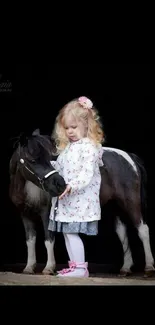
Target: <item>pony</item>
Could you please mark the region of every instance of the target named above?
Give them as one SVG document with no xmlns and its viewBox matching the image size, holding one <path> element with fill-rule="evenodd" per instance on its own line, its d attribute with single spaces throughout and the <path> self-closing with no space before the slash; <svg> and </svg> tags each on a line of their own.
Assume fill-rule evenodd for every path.
<svg viewBox="0 0 155 325">
<path fill-rule="evenodd" d="M 62 193 L 66 185 L 64 180 L 51 166 L 50 161 L 58 159 L 55 153 L 55 145 L 49 136 L 41 135 L 39 129 L 36 129 L 29 138 L 28 136 L 24 141 L 20 138 L 17 146 L 10 160 L 10 165 L 9 172 L 10 176 L 9 193 L 11 201 L 16 205 L 20 212 L 25 229 L 27 249 L 27 261 L 26 266 L 23 271 L 25 273 L 34 273 L 36 265 L 36 258 L 35 245 L 36 241 L 35 220 L 35 216 L 40 217 L 44 226 L 45 240 L 45 246 L 47 250 L 47 262 L 42 274 L 54 274 L 56 266 L 54 251 L 54 246 L 55 238 L 54 233 L 48 231 L 49 216 L 52 196 L 57 196 Z M 103 165 L 100 169 L 101 175 L 100 200 L 102 212 L 108 202 L 115 201 L 123 213 L 115 217 L 115 230 L 122 245 L 124 257 L 123 258 L 123 264 L 120 270 L 120 274 L 126 275 L 131 273 L 131 267 L 134 265 L 128 237 L 127 227 L 131 224 L 136 230 L 143 245 L 145 257 L 145 273 L 148 274 L 154 272 L 154 261 L 150 244 L 149 228 L 145 220 L 146 206 L 146 171 L 140 158 L 134 154 L 130 154 L 122 150 L 108 147 L 104 147 L 103 158 Z"/>
</svg>

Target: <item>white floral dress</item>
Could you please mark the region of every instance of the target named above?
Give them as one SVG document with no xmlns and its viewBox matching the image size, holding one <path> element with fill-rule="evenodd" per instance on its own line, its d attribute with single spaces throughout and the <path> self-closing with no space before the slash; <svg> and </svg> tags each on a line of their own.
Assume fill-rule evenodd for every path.
<svg viewBox="0 0 155 325">
<path fill-rule="evenodd" d="M 100 144 L 96 146 L 89 138 L 84 138 L 74 142 L 69 143 L 64 150 L 58 157 L 57 161 L 51 161 L 52 165 L 59 173 L 64 178 L 66 183 L 71 185 L 71 192 L 63 197 L 58 203 L 58 208 L 55 215 L 55 206 L 57 198 L 52 198 L 52 205 L 50 215 L 49 230 L 56 231 L 60 231 L 68 233 L 79 232 L 91 235 L 96 235 L 98 231 L 98 222 L 101 218 L 101 212 L 99 196 L 101 181 L 101 176 L 99 167 L 103 165 L 102 158 L 103 148 Z"/>
</svg>

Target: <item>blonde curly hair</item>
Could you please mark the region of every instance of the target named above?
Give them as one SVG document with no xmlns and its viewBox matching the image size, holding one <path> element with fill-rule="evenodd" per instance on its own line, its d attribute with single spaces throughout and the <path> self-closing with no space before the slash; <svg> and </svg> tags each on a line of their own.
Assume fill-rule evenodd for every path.
<svg viewBox="0 0 155 325">
<path fill-rule="evenodd" d="M 97 109 L 93 106 L 93 104 L 89 98 L 85 97 L 80 97 L 78 98 L 73 100 L 69 102 L 60 110 L 55 122 L 54 129 L 51 137 L 55 140 L 57 152 L 59 154 L 66 147 L 69 142 L 69 140 L 66 134 L 65 126 L 65 122 L 69 115 L 71 114 L 73 118 L 77 121 L 81 121 L 83 124 L 87 129 L 87 137 L 92 140 L 95 144 L 103 143 L 104 141 L 104 133 L 101 120 L 98 113 Z"/>
</svg>

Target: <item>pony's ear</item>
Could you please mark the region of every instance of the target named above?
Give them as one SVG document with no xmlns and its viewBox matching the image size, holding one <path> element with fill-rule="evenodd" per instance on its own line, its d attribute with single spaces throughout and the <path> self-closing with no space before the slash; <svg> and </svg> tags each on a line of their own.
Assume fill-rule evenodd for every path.
<svg viewBox="0 0 155 325">
<path fill-rule="evenodd" d="M 40 129 L 39 128 L 35 130 L 34 130 L 32 134 L 33 135 L 40 135 Z"/>
</svg>

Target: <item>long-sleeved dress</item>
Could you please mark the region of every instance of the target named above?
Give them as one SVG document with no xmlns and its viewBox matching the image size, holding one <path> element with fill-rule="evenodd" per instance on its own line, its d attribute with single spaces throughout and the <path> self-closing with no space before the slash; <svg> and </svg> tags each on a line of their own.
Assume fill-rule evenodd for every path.
<svg viewBox="0 0 155 325">
<path fill-rule="evenodd" d="M 101 176 L 99 167 L 103 165 L 102 159 L 103 149 L 102 144 L 96 145 L 88 138 L 83 138 L 77 141 L 69 143 L 63 151 L 58 157 L 57 161 L 51 161 L 52 166 L 56 169 L 65 180 L 65 182 L 71 186 L 71 192 L 63 197 L 58 203 L 58 207 L 55 215 L 55 206 L 57 198 L 52 198 L 52 205 L 50 215 L 49 230 L 56 231 L 61 231 L 67 233 L 84 233 L 88 235 L 96 235 L 98 232 L 98 222 L 101 218 L 101 212 L 99 195 L 101 182 Z"/>
</svg>

